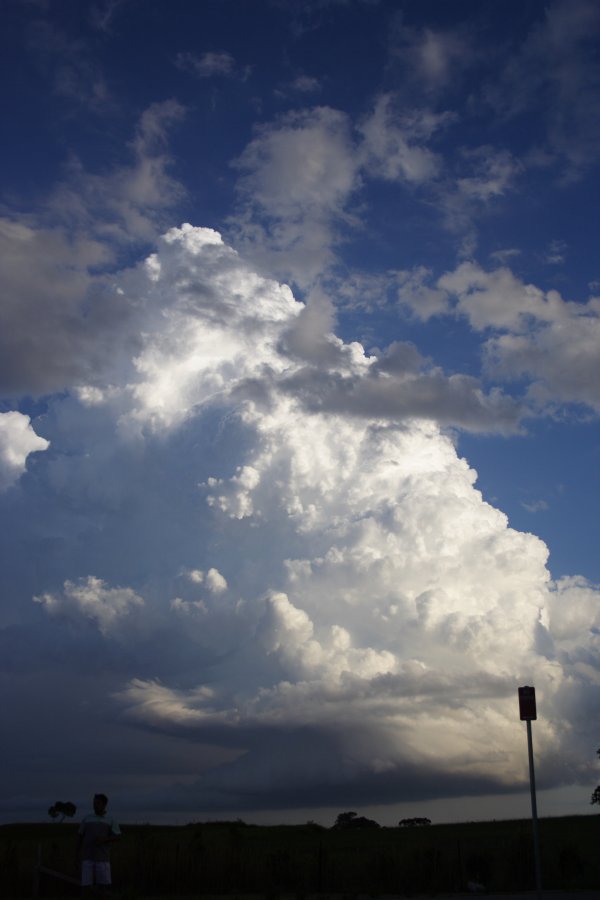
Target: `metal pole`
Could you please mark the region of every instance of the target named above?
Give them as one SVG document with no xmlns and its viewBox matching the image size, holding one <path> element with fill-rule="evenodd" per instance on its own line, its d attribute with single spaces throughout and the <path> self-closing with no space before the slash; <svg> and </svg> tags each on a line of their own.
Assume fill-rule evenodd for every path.
<svg viewBox="0 0 600 900">
<path fill-rule="evenodd" d="M 527 729 L 530 785 L 534 851 L 535 879 L 537 896 L 538 900 L 542 900 L 541 864 L 540 857 L 539 831 L 538 826 L 536 794 L 534 764 L 532 740 L 532 735 L 531 720 L 527 718 Z"/>
</svg>

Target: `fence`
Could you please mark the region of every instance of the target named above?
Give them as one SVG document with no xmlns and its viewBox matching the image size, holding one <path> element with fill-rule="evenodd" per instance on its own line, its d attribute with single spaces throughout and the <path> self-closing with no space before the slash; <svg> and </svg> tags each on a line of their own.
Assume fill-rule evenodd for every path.
<svg viewBox="0 0 600 900">
<path fill-rule="evenodd" d="M 78 886 L 81 884 L 80 880 L 73 877 L 57 871 L 42 864 L 42 845 L 38 843 L 37 852 L 37 859 L 34 868 L 32 894 L 33 898 L 38 898 L 40 894 L 40 875 L 44 874 L 56 879 Z"/>
</svg>

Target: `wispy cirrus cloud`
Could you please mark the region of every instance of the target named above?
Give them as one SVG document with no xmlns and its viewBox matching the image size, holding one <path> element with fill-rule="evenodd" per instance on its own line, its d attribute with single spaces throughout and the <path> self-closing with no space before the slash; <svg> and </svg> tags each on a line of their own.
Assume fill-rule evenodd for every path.
<svg viewBox="0 0 600 900">
<path fill-rule="evenodd" d="M 202 79 L 217 77 L 233 77 L 236 73 L 236 63 L 232 54 L 227 51 L 207 51 L 199 55 L 188 51 L 182 51 L 178 53 L 175 59 L 176 66 L 183 71 Z"/>
<path fill-rule="evenodd" d="M 391 181 L 403 181 L 408 184 L 422 184 L 436 178 L 440 173 L 442 166 L 442 158 L 426 146 L 427 142 L 436 131 L 445 127 L 454 120 L 451 112 L 437 114 L 427 109 L 409 109 L 394 111 L 394 99 L 388 94 L 377 97 L 373 113 L 363 121 L 361 128 L 364 139 L 362 150 L 365 156 L 365 167 L 373 174 Z"/>
<path fill-rule="evenodd" d="M 171 210 L 185 195 L 184 186 L 168 172 L 174 162 L 167 150 L 168 131 L 184 118 L 185 108 L 175 100 L 167 100 L 149 106 L 139 117 L 130 146 L 132 160 L 130 164 L 116 166 L 101 174 L 89 170 L 76 158 L 71 158 L 66 177 L 53 191 L 47 201 L 47 209 L 53 220 L 72 230 L 77 229 L 108 242 L 125 243 L 151 240 L 155 237 L 166 212 Z"/>
<path fill-rule="evenodd" d="M 90 20 L 93 26 L 101 31 L 108 33 L 112 30 L 114 21 L 118 18 L 119 13 L 132 0 L 98 0 L 92 4 L 90 10 Z"/>
<path fill-rule="evenodd" d="M 107 77 L 86 39 L 80 36 L 73 37 L 55 23 L 50 15 L 36 17 L 29 26 L 28 31 L 29 48 L 35 62 L 45 77 L 49 79 L 55 93 L 65 101 L 94 111 L 98 114 L 103 114 L 115 106 L 115 99 L 110 89 Z"/>
<path fill-rule="evenodd" d="M 594 51 L 600 29 L 600 12 L 596 4 L 587 0 L 555 0 L 545 9 L 543 17 L 535 23 L 515 54 L 507 61 L 501 78 L 483 84 L 485 96 L 498 112 L 507 117 L 530 114 L 533 110 L 542 117 L 546 128 L 545 147 L 559 164 L 564 179 L 578 179 L 597 157 L 600 68 Z"/>
</svg>

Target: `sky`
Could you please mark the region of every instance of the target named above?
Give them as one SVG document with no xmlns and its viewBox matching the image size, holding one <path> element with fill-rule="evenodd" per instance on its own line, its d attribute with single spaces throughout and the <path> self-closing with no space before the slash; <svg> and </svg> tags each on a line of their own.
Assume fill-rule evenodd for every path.
<svg viewBox="0 0 600 900">
<path fill-rule="evenodd" d="M 598 774 L 600 579 L 597 515 L 600 462 L 600 261 L 597 253 L 600 125 L 600 6 L 592 0 L 442 2 L 407 0 L 4 0 L 1 40 L 3 132 L 0 186 L 0 644 L 2 743 L 0 822 L 42 818 L 57 799 L 87 807 L 96 790 L 109 794 L 112 814 L 131 821 L 243 820 L 332 823 L 340 811 L 355 810 L 388 825 L 413 814 L 444 822 L 529 815 L 526 725 L 518 719 L 517 686 L 535 685 L 539 717 L 533 726 L 539 815 L 586 814 Z"/>
</svg>

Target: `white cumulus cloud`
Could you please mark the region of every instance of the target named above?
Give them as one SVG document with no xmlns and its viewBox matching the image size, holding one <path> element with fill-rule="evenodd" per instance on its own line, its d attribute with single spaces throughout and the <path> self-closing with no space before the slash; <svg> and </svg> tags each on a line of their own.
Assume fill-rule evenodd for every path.
<svg viewBox="0 0 600 900">
<path fill-rule="evenodd" d="M 83 395 L 55 400 L 48 414 L 55 458 L 47 470 L 47 498 L 38 564 L 44 572 L 64 568 L 63 589 L 34 592 L 66 642 L 65 625 L 90 621 L 96 628 L 79 630 L 80 640 L 104 639 L 94 654 L 128 646 L 105 690 L 133 726 L 236 751 L 190 787 L 181 802 L 203 809 L 240 809 L 250 793 L 256 806 L 336 803 L 341 789 L 349 802 L 367 789 L 374 800 L 523 787 L 522 735 L 516 724 L 516 685 L 534 682 L 543 714 L 538 730 L 540 776 L 550 784 L 571 783 L 586 777 L 585 752 L 597 708 L 597 588 L 580 580 L 551 582 L 544 542 L 510 527 L 505 515 L 482 500 L 475 474 L 440 427 L 434 410 L 405 397 L 405 409 L 381 401 L 376 379 L 418 379 L 423 362 L 413 347 L 397 345 L 374 357 L 330 334 L 331 351 L 306 360 L 287 341 L 303 310 L 288 288 L 260 276 L 212 230 L 185 226 L 167 232 L 147 262 L 123 274 L 114 283 L 148 313 L 134 365 L 92 404 Z M 467 298 L 472 280 L 481 288 L 483 274 L 461 269 L 452 288 Z M 331 391 L 335 378 L 348 379 L 359 401 Z M 69 571 L 76 562 L 99 574 L 75 579 Z"/>
<path fill-rule="evenodd" d="M 130 588 L 112 588 L 96 576 L 89 576 L 76 582 L 66 580 L 61 593 L 46 593 L 33 599 L 46 609 L 50 615 L 72 618 L 82 618 L 90 620 L 95 623 L 102 634 L 106 635 L 118 629 L 121 620 L 137 608 L 144 606 L 144 600 Z"/>
<path fill-rule="evenodd" d="M 0 490 L 4 490 L 16 483 L 26 469 L 27 459 L 30 453 L 44 451 L 49 447 L 49 442 L 35 433 L 28 415 L 13 411 L 4 413 L 0 413 Z"/>
</svg>

